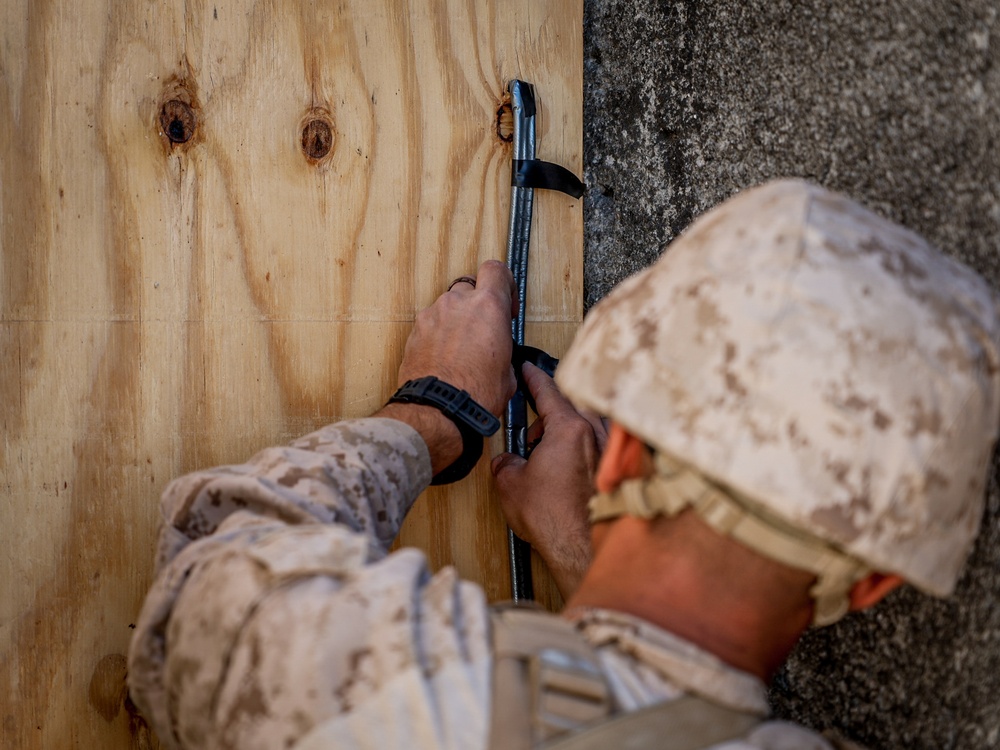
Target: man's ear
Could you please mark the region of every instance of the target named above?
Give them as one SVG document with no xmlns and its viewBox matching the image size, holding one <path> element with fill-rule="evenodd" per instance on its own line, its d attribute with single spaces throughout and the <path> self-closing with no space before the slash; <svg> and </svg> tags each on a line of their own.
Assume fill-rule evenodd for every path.
<svg viewBox="0 0 1000 750">
<path fill-rule="evenodd" d="M 615 489 L 623 480 L 643 476 L 648 459 L 645 444 L 616 423 L 611 422 L 607 443 L 599 464 L 595 482 L 597 490 L 601 492 L 609 492 Z"/>
<path fill-rule="evenodd" d="M 849 595 L 850 605 L 850 611 L 859 611 L 873 606 L 905 582 L 903 578 L 894 574 L 885 574 L 873 572 L 856 583 L 852 588 Z"/>
</svg>

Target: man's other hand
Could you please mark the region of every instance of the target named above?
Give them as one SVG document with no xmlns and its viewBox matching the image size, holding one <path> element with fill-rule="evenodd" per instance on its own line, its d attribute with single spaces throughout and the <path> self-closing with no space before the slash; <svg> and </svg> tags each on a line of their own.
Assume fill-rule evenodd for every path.
<svg viewBox="0 0 1000 750">
<path fill-rule="evenodd" d="M 528 460 L 509 453 L 496 456 L 491 466 L 499 490 L 501 507 L 510 528 L 538 551 L 548 566 L 564 599 L 568 599 L 582 579 L 591 559 L 591 547 L 587 503 L 594 491 L 594 480 L 600 456 L 607 439 L 607 430 L 602 420 L 595 414 L 578 412 L 562 394 L 553 380 L 537 367 L 525 363 L 523 370 L 525 380 L 537 405 L 539 417 L 528 431 L 528 443 L 535 446 Z"/>
</svg>

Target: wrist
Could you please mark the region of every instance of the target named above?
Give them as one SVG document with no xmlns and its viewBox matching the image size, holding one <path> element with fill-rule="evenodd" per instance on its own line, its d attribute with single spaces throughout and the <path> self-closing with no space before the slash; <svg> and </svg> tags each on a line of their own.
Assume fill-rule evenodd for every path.
<svg viewBox="0 0 1000 750">
<path fill-rule="evenodd" d="M 395 419 L 406 423 L 418 432 L 425 443 L 430 454 L 432 474 L 436 475 L 449 466 L 461 455 L 463 447 L 462 437 L 456 425 L 436 408 L 428 405 L 396 402 L 387 404 L 373 416 Z"/>
<path fill-rule="evenodd" d="M 564 601 L 568 601 L 575 593 L 583 579 L 589 567 L 591 560 L 589 550 L 577 549 L 572 555 L 555 557 L 542 555 L 543 560 L 547 565 L 558 590 Z"/>
<path fill-rule="evenodd" d="M 495 433 L 500 427 L 500 421 L 471 397 L 467 392 L 433 376 L 426 376 L 406 381 L 389 400 L 389 403 L 417 404 L 434 408 L 455 426 L 461 438 L 462 450 L 456 461 L 434 474 L 431 485 L 449 484 L 463 479 L 471 472 L 482 456 L 485 438 Z"/>
</svg>

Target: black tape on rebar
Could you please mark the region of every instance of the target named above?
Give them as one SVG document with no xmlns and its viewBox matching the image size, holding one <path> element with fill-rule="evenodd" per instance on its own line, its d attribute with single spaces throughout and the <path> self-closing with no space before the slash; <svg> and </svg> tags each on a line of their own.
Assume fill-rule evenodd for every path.
<svg viewBox="0 0 1000 750">
<path fill-rule="evenodd" d="M 582 197 L 584 190 L 584 183 L 567 169 L 556 164 L 539 160 L 514 160 L 512 164 L 512 174 L 511 183 L 513 187 L 556 190 L 577 198 Z"/>
</svg>

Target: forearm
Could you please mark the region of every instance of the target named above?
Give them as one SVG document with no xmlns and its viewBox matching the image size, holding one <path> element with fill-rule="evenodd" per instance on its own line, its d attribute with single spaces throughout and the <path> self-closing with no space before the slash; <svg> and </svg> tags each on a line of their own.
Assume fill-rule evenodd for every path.
<svg viewBox="0 0 1000 750">
<path fill-rule="evenodd" d="M 408 424 L 392 419 L 368 419 L 335 423 L 299 439 L 288 446 L 269 448 L 257 454 L 245 464 L 220 467 L 192 473 L 172 482 L 164 493 L 162 504 L 164 519 L 158 565 L 164 565 L 192 541 L 211 535 L 225 520 L 236 513 L 260 519 L 274 519 L 289 524 L 332 523 L 369 537 L 369 541 L 384 552 L 391 544 L 410 507 L 431 479 L 431 460 L 424 439 Z"/>
<path fill-rule="evenodd" d="M 436 475 L 453 463 L 461 454 L 463 446 L 461 436 L 456 425 L 435 407 L 415 404 L 391 403 L 383 407 L 375 416 L 397 420 L 405 423 L 418 432 L 426 447 L 430 458 L 432 475 Z"/>
<path fill-rule="evenodd" d="M 137 620 L 129 658 L 129 679 L 132 698 L 168 746 L 271 748 L 300 738 L 344 714 L 347 722 L 391 722 L 402 706 L 436 727 L 454 692 L 478 696 L 472 729 L 480 730 L 484 716 L 489 656 L 483 592 L 459 581 L 451 568 L 432 578 L 423 555 L 414 549 L 385 554 L 413 499 L 430 479 L 430 462 L 422 438 L 406 425 L 386 418 L 335 424 L 295 442 L 294 447 L 265 450 L 245 465 L 200 472 L 174 483 L 164 502 L 176 524 L 167 531 L 184 539 L 168 556 Z M 393 680 L 404 670 L 412 687 L 399 695 Z M 202 538 L 188 536 L 197 529 Z"/>
<path fill-rule="evenodd" d="M 205 733 L 208 739 L 228 730 L 212 708 L 215 696 L 238 688 L 244 678 L 260 679 L 257 669 L 233 662 L 228 655 L 258 630 L 262 638 L 271 631 L 273 657 L 281 664 L 282 638 L 291 637 L 317 652 L 346 649 L 348 654 L 368 648 L 367 634 L 378 631 L 379 624 L 416 598 L 430 579 L 422 555 L 413 551 L 387 557 L 388 550 L 412 504 L 431 479 L 431 457 L 424 439 L 408 422 L 425 420 L 419 410 L 388 410 L 394 417 L 350 421 L 329 425 L 286 446 L 265 449 L 244 464 L 196 472 L 174 481 L 164 494 L 159 573 L 139 618 L 130 654 L 130 683 L 134 699 L 159 731 Z M 321 677 L 335 687 L 349 677 L 349 658 L 317 673 L 306 659 L 289 665 L 296 687 Z M 268 705 L 274 716 L 260 718 L 262 736 L 290 731 L 278 714 L 281 705 L 299 706 L 289 701 Z M 338 712 L 334 704 L 307 711 L 310 721 Z M 263 624 L 270 613 L 286 620 L 281 628 Z M 410 614 L 400 624 L 399 637 L 405 641 Z M 435 429 L 423 425 L 430 441 L 436 443 Z M 197 671 L 184 670 L 197 662 Z M 378 599 L 378 612 L 370 607 Z"/>
</svg>

